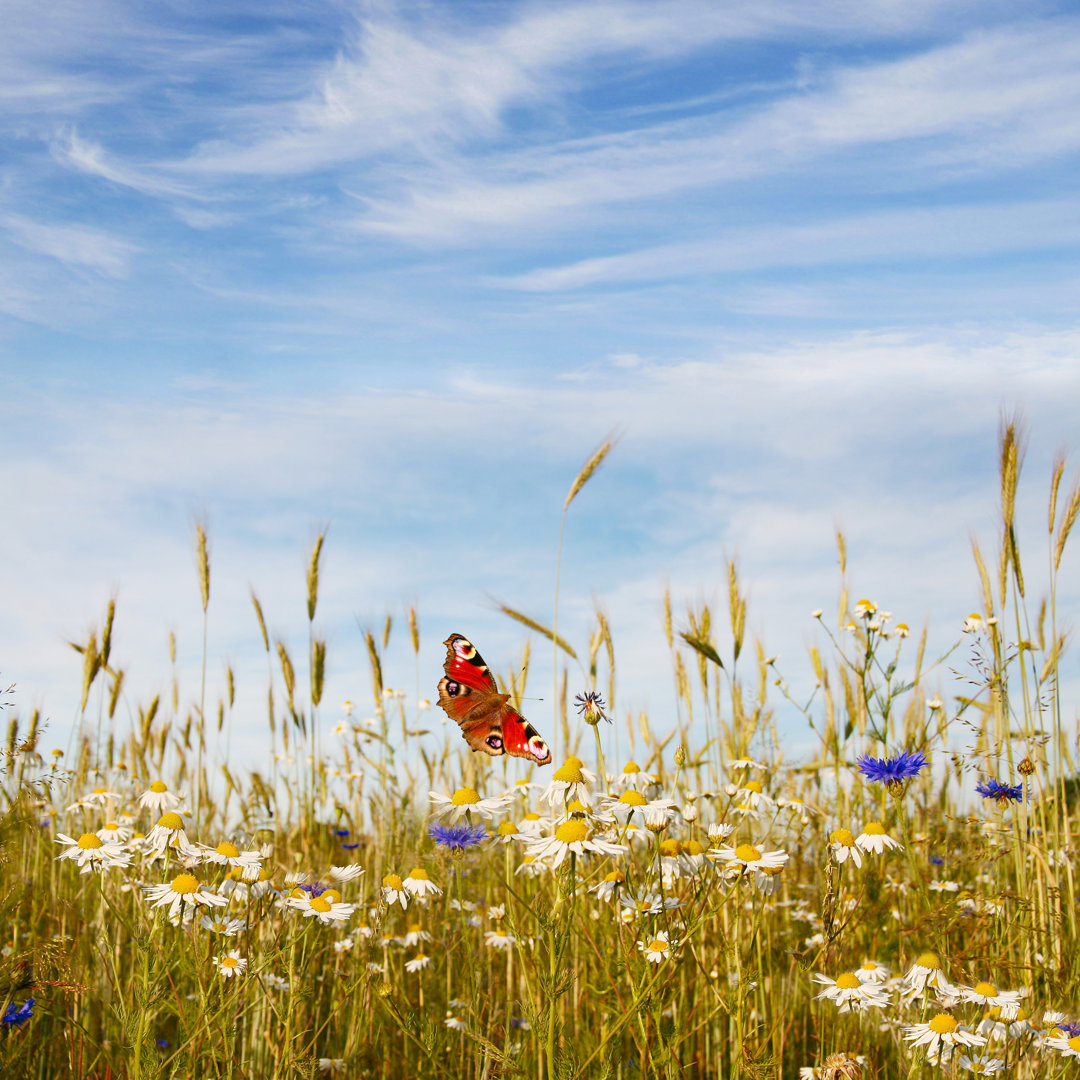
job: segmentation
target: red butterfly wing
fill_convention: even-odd
[[[482,751],[492,756],[507,754],[527,758],[543,766],[551,761],[550,751],[535,729],[508,704],[509,695],[499,693],[495,680],[475,647],[460,634],[453,634],[443,643],[448,647],[444,667],[446,674],[439,684],[439,705],[461,728],[464,737],[474,751]]]

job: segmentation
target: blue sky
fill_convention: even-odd
[[[524,633],[492,610],[492,596],[549,621],[559,511],[570,478],[606,431],[623,431],[617,451],[574,506],[567,535],[563,628],[582,644],[595,602],[608,611],[621,661],[620,708],[648,708],[659,728],[673,712],[658,613],[668,583],[677,606],[724,598],[724,557],[737,554],[751,597],[750,623],[796,682],[806,679],[812,608],[835,606],[834,527],[849,533],[851,587],[916,625],[931,617],[945,641],[978,599],[968,533],[992,546],[995,438],[1001,409],[1022,408],[1031,433],[1022,508],[1038,546],[1051,456],[1075,435],[1080,392],[1080,21],[1072,4],[903,2],[269,3],[0,2],[0,387],[3,391],[0,676],[17,682],[20,707],[41,706],[59,734],[70,725],[80,671],[64,640],[81,637],[118,594],[117,646],[133,707],[167,684],[166,634],[177,631],[189,700],[198,663],[199,616],[191,550],[193,521],[206,518],[213,543],[212,697],[226,657],[241,671],[235,742],[257,756],[263,670],[247,592],[257,588],[274,631],[303,652],[305,559],[318,529],[329,526],[318,628],[330,638],[330,701],[369,693],[359,630],[416,603],[424,632],[420,692],[432,693],[447,633],[466,632],[500,670],[520,654]],[[414,687],[416,669],[398,631],[387,680]],[[1065,598],[1077,601],[1075,556],[1066,556]],[[538,641],[534,693],[547,681]]]

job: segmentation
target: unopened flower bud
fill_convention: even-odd
[[[1025,758],[1018,764],[1017,768],[1020,775],[1027,777],[1031,775],[1035,772],[1035,765],[1029,757],[1025,756]]]

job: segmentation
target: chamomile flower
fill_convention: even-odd
[[[410,973],[416,973],[431,965],[431,958],[421,952],[405,964],[406,971]]]
[[[619,821],[625,823],[633,813],[639,813],[649,804],[649,800],[639,791],[633,788],[629,788],[617,798],[608,797],[603,800],[602,806],[605,811],[612,814]]]
[[[485,932],[484,941],[486,946],[499,950],[506,950],[510,948],[515,944],[517,939],[507,931],[502,929]]]
[[[403,882],[400,876],[396,874],[388,874],[383,878],[381,890],[383,899],[389,906],[399,902],[403,909],[408,908],[409,894],[404,888]]]
[[[56,857],[59,861],[66,859],[75,861],[83,875],[114,867],[122,868],[129,866],[132,856],[118,843],[106,843],[95,833],[84,833],[77,839],[62,833],[57,833],[56,842],[65,845],[65,849]]]
[[[669,896],[662,896],[659,892],[651,893],[641,892],[637,896],[623,895],[619,898],[620,908],[637,916],[659,914],[666,910],[676,909],[680,906],[680,902],[677,898]]]
[[[663,830],[678,816],[677,805],[672,799],[656,798],[647,802],[641,809],[641,816],[646,827],[653,832],[658,832]]]
[[[594,836],[589,825],[584,820],[574,819],[561,823],[551,836],[526,841],[526,857],[539,861],[553,869],[561,865],[570,852],[583,857],[587,852],[611,856],[625,854],[627,850],[625,846],[605,840],[598,835]]]
[[[534,836],[542,834],[552,823],[551,819],[545,818],[539,814],[534,812],[528,812],[517,824],[517,828],[521,834]]]
[[[1060,1033],[1050,1035],[1043,1041],[1043,1045],[1057,1051],[1064,1057],[1080,1058],[1080,1034],[1070,1035],[1068,1031],[1055,1027],[1054,1031]],[[1071,1031],[1076,1029],[1070,1025]]]
[[[904,1028],[903,1038],[913,1046],[926,1046],[928,1056],[935,1057],[941,1053],[942,1047],[965,1046],[969,1047],[985,1045],[986,1041],[984,1037],[964,1029],[950,1013],[942,1012],[935,1015],[929,1022],[910,1025]]]
[[[342,902],[328,898],[326,894],[320,895],[303,894],[289,897],[285,901],[288,906],[300,911],[305,918],[315,918],[322,924],[347,921],[356,909],[356,905]]]
[[[636,790],[644,793],[657,784],[656,777],[651,774],[643,772],[638,764],[631,760],[624,766],[622,774],[616,777],[609,777],[609,781],[615,789],[621,792],[629,790]]]
[[[1020,1009],[1020,991],[1000,991],[991,983],[983,981],[972,987],[964,986],[956,987],[960,1000],[1000,1008],[1002,1019],[1007,1020],[1015,1019]]]
[[[160,815],[174,809],[181,804],[181,797],[170,792],[166,784],[160,780],[155,780],[139,797],[137,801],[140,808],[149,810]]]
[[[228,902],[227,898],[216,894],[204,888],[194,875],[186,872],[174,877],[171,881],[148,887],[146,891],[146,899],[151,902],[151,908],[167,907],[170,919],[175,919],[183,913],[193,912],[199,905],[214,907],[225,906]]]
[[[835,980],[817,972],[813,975],[812,980],[827,987],[815,996],[815,1000],[830,999],[837,1007],[839,1012],[860,1011],[870,1008],[886,1008],[890,1003],[889,997],[879,984],[861,980],[857,973],[850,972],[839,975]]]
[[[520,831],[518,827],[514,822],[508,820],[500,823],[497,827],[493,837],[496,842],[506,845],[512,842],[515,836],[520,835]]]
[[[76,809],[98,807],[103,807],[110,801],[118,801],[122,798],[119,793],[113,792],[103,787],[96,787],[88,794],[67,808],[69,812]]]
[[[337,882],[346,882],[355,880],[365,873],[364,869],[356,864],[348,864],[350,865],[339,866],[331,865],[328,872],[328,876],[333,880]]]
[[[595,775],[585,769],[582,760],[571,755],[555,773],[552,779],[540,796],[540,801],[547,804],[554,810],[564,808],[567,803],[573,800],[580,801],[586,808],[590,806],[588,785],[595,780]]]
[[[735,773],[739,773],[748,775],[751,769],[762,770],[768,768],[765,764],[757,762],[747,757],[740,757],[730,761],[725,765],[729,772]]]
[[[637,941],[637,947],[648,962],[658,964],[670,958],[672,944],[669,939],[668,931],[659,931],[654,935]]]
[[[213,962],[219,973],[224,979],[245,974],[248,964],[248,960],[241,956],[240,950],[233,949],[223,956],[213,958]]]
[[[200,857],[199,848],[188,839],[185,829],[184,821],[178,813],[170,811],[162,816],[146,837],[147,849],[153,859],[162,856],[168,848],[186,858],[195,859]]]
[[[432,941],[432,935],[423,929],[419,923],[415,923],[410,925],[405,935],[398,939],[399,944],[408,947],[414,947],[425,941]]]
[[[739,786],[729,785],[726,790],[729,797],[735,799],[733,810],[758,813],[772,811],[776,805],[775,801],[765,793],[760,781],[752,780],[746,780]]]
[[[956,988],[948,982],[941,967],[940,959],[936,953],[927,952],[920,955],[904,976],[904,987],[907,994],[914,996],[925,993],[928,987],[935,989],[944,997],[952,997],[957,995]]]
[[[714,847],[721,841],[726,839],[736,831],[736,826],[724,823],[716,823],[710,825],[708,829],[708,835],[711,843]]]
[[[123,844],[127,842],[131,835],[131,829],[114,821],[109,821],[101,829],[97,830],[97,834],[100,839],[106,843]]]
[[[872,960],[866,960],[854,973],[862,982],[887,983],[891,975],[890,970],[884,965]]]
[[[862,832],[854,841],[856,847],[867,853],[883,854],[885,850],[902,850],[902,846],[899,842],[887,835],[881,823],[872,820],[865,825]]]
[[[985,1054],[971,1056],[961,1055],[958,1060],[961,1067],[978,1075],[987,1075],[999,1072],[1004,1068],[1005,1063],[1003,1059],[995,1058]]]
[[[591,887],[589,891],[594,892],[601,901],[610,902],[615,896],[625,882],[625,876],[618,870],[610,872],[601,882]]]
[[[727,869],[738,869],[742,871],[764,869],[780,869],[788,862],[789,854],[780,850],[763,852],[753,845],[743,844],[733,848],[728,845],[722,844],[709,850],[708,857],[715,861],[725,863]]]
[[[226,865],[233,867],[247,868],[251,867],[256,868],[260,865],[262,857],[260,851],[252,850],[241,852],[236,845],[228,841],[224,841],[215,848],[200,844],[196,845],[201,854],[202,862],[209,864]]]
[[[444,1025],[450,1030],[465,1031],[467,1026],[461,1016],[451,1011],[447,1011],[444,1021]]]
[[[434,884],[430,879],[427,871],[418,867],[412,869],[403,882],[404,890],[422,902],[426,902],[431,897],[441,895],[443,890]]]
[[[513,798],[506,795],[482,799],[474,788],[459,788],[450,796],[434,791],[429,791],[429,799],[434,805],[434,814],[438,817],[447,819],[452,822],[460,821],[466,814],[490,818],[506,809]]]
[[[860,851],[850,830],[843,827],[832,832],[829,837],[830,849],[832,856],[839,865],[850,859],[856,867],[861,867],[862,859]]]
[[[245,921],[239,918],[215,917],[207,915],[199,921],[202,928],[226,937],[234,937],[245,928]]]

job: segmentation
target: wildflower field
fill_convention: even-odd
[[[0,1076],[6,1077],[377,1078],[896,1078],[995,1074],[1022,1079],[1080,1075],[1080,968],[1074,838],[1079,829],[1077,708],[1057,693],[1071,612],[1057,611],[1056,586],[1080,497],[1060,458],[1050,477],[1045,549],[1024,555],[1046,567],[1047,595],[1029,595],[1014,520],[1021,453],[1014,427],[1005,426],[1000,443],[1001,527],[993,547],[972,545],[982,610],[941,614],[957,631],[945,656],[927,655],[927,629],[906,624],[895,598],[862,599],[847,579],[841,535],[839,601],[805,617],[823,646],[809,650],[814,692],[795,701],[786,669],[746,636],[746,590],[730,564],[727,611],[663,610],[673,674],[672,705],[663,722],[614,710],[619,666],[604,616],[584,643],[564,640],[559,627],[505,610],[558,657],[559,731],[549,731],[553,761],[513,783],[504,757],[473,754],[450,722],[441,753],[416,752],[413,731],[438,727],[438,705],[399,693],[382,663],[391,633],[404,633],[419,653],[420,619],[366,634],[372,696],[366,705],[322,701],[326,646],[314,633],[322,539],[312,553],[308,582],[309,654],[299,661],[271,639],[256,596],[250,625],[267,653],[267,756],[259,772],[215,752],[235,687],[216,705],[196,686],[123,710],[123,662],[111,653],[113,613],[81,644],[83,721],[63,752],[46,750],[67,734],[7,710],[0,811]],[[817,753],[795,761],[782,748],[792,718],[821,739]],[[498,680],[518,708],[528,677],[529,645],[519,666]],[[211,571],[204,532],[197,535],[203,613],[210,612]],[[570,488],[564,513],[610,447],[603,447]],[[604,754],[607,724],[619,725],[621,755]]]

